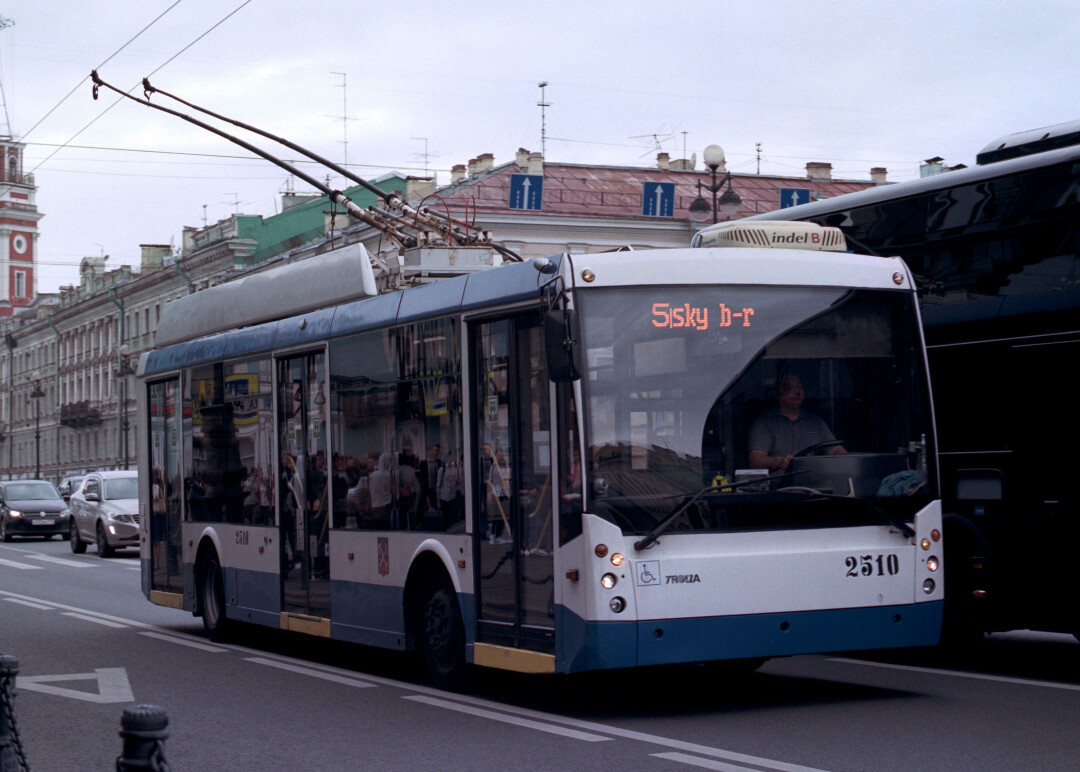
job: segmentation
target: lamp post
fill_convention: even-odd
[[[34,379],[34,388],[30,394],[30,398],[34,399],[35,409],[35,479],[41,479],[40,454],[40,401],[45,395],[41,388],[40,379]]]
[[[742,199],[731,187],[733,175],[728,170],[718,179],[718,169],[724,163],[725,157],[721,147],[714,144],[704,148],[703,159],[710,172],[712,182],[707,185],[698,180],[698,196],[691,204],[689,208],[691,218],[698,221],[707,219],[710,209],[709,204],[702,195],[703,187],[711,192],[712,198],[711,210],[713,223],[717,223],[719,219],[718,213],[723,211],[727,219],[737,214],[742,204]],[[727,190],[718,198],[717,194],[727,184]]]
[[[130,349],[127,344],[122,344],[118,351],[118,374],[120,390],[119,420],[121,433],[121,444],[123,464],[122,469],[127,470],[129,454],[128,437],[129,427],[127,389],[127,379],[133,372],[129,364],[129,355]]]

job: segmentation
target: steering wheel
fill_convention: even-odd
[[[794,454],[794,457],[800,457],[812,455],[822,450],[838,446],[843,445],[845,440],[834,439],[816,443],[805,448]]]

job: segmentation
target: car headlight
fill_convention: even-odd
[[[11,509],[13,510],[9,510],[9,515],[14,518],[21,517],[23,512],[16,510]]]

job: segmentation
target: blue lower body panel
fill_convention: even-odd
[[[722,617],[616,622],[588,622],[564,609],[558,609],[558,670],[563,672],[760,657],[766,657],[835,651],[936,645],[940,639],[943,604],[939,601],[908,605]]]

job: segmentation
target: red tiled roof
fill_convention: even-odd
[[[528,214],[543,216],[642,217],[643,183],[669,182],[675,184],[675,219],[688,219],[690,205],[698,196],[697,181],[707,184],[711,181],[709,172],[701,170],[664,170],[657,168],[616,167],[545,163],[542,209]],[[780,190],[787,188],[802,188],[824,197],[831,197],[875,186],[871,181],[822,181],[803,178],[745,174],[733,174],[731,186],[744,201],[737,217],[776,210],[780,207]],[[439,190],[437,194],[447,202],[455,213],[463,211],[466,205],[488,213],[522,211],[509,208],[511,175],[525,172],[514,163],[508,163]],[[711,205],[711,194],[703,188],[702,194]]]

